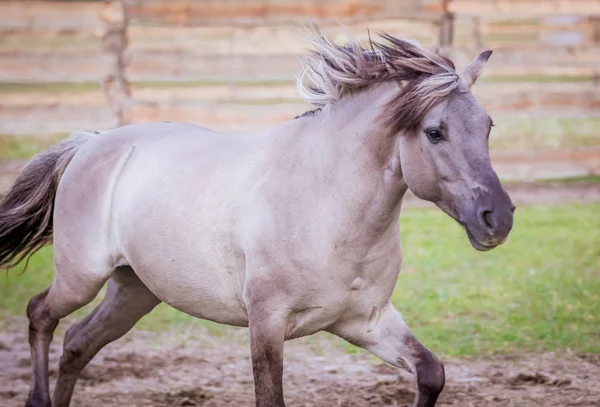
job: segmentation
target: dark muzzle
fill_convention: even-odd
[[[482,195],[462,211],[461,222],[465,227],[468,236],[474,248],[482,251],[491,250],[506,241],[513,225],[513,215],[515,207],[507,193],[501,187],[495,192]]]

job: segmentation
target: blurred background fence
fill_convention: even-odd
[[[600,174],[600,0],[173,0],[126,0],[122,3],[107,1],[5,1],[0,4],[0,127],[3,143],[20,153],[19,140],[27,140],[28,145],[42,146],[77,128],[106,129],[123,122],[188,121],[228,131],[250,132],[287,120],[310,107],[296,96],[294,77],[301,71],[301,56],[307,51],[302,26],[316,21],[338,41],[344,41],[346,35],[340,23],[364,40],[368,29],[415,39],[450,55],[460,68],[485,48],[495,49],[484,78],[473,90],[497,122],[491,143],[502,178],[562,177]]]
[[[294,83],[306,46],[302,26],[316,21],[337,41],[346,41],[340,22],[363,40],[379,31],[415,39],[452,57],[460,69],[484,49],[495,49],[484,74],[473,90],[495,120],[490,140],[493,165],[503,180],[545,180],[504,184],[518,208],[509,243],[484,255],[471,249],[463,229],[441,211],[408,208],[425,204],[409,193],[403,201],[401,234],[404,251],[403,270],[391,299],[422,343],[448,362],[448,385],[441,400],[444,405],[600,406],[600,342],[600,80],[600,0],[212,0],[0,1],[0,198],[29,157],[77,129],[108,129],[120,123],[178,119],[234,132],[251,132],[288,120],[311,107],[298,98]],[[184,315],[162,303],[137,326],[152,332],[130,334],[101,353],[77,386],[73,403],[90,407],[145,405],[250,405],[253,399],[246,334]],[[394,372],[356,354],[345,359],[323,336],[293,343],[286,351],[291,369],[288,392],[295,405],[314,405],[318,395],[324,405],[374,405],[406,404],[409,382],[394,380]],[[0,406],[23,405],[29,388],[26,302],[53,282],[54,273],[52,248],[44,248],[33,257],[25,274],[20,266],[0,277]],[[50,359],[54,367],[60,355],[61,342],[55,339]],[[75,320],[92,310],[89,306],[75,314]]]

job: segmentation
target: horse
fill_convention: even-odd
[[[513,225],[514,206],[490,163],[488,141],[493,121],[470,91],[493,51],[485,51],[459,72],[449,59],[412,41],[382,33],[365,47],[351,35],[346,45],[338,45],[321,32],[311,39],[314,50],[307,55],[298,83],[299,94],[316,108],[274,127],[252,135],[222,133],[193,124],[167,122],[129,125],[100,132],[82,130],[33,158],[21,172],[0,206],[0,266],[13,266],[44,245],[53,244],[55,273],[51,286],[30,300],[27,307],[33,378],[26,406],[69,406],[78,375],[103,346],[127,333],[140,318],[162,302],[194,317],[249,329],[256,407],[284,406],[282,379],[284,341],[326,330],[416,376],[415,407],[434,406],[445,384],[444,364],[417,340],[390,300],[402,263],[399,217],[403,197],[408,190],[435,205],[463,226],[471,245],[479,251],[490,250],[505,242]],[[49,396],[48,347],[59,320],[92,301],[107,282],[108,288],[103,300],[87,317],[67,329],[53,397]]]

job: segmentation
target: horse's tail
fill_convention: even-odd
[[[34,157],[22,170],[6,196],[0,204],[0,268],[7,268],[12,267],[38,250],[52,242],[54,201],[59,182],[66,168],[75,154],[84,143],[97,133],[84,131],[74,133],[71,137],[59,143]]]

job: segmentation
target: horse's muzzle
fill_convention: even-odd
[[[513,225],[513,215],[515,210],[515,206],[506,193],[502,191],[504,193],[498,196],[490,195],[480,197],[471,208],[462,214],[461,221],[466,230],[467,235],[473,247],[480,251],[488,251],[506,242]]]

